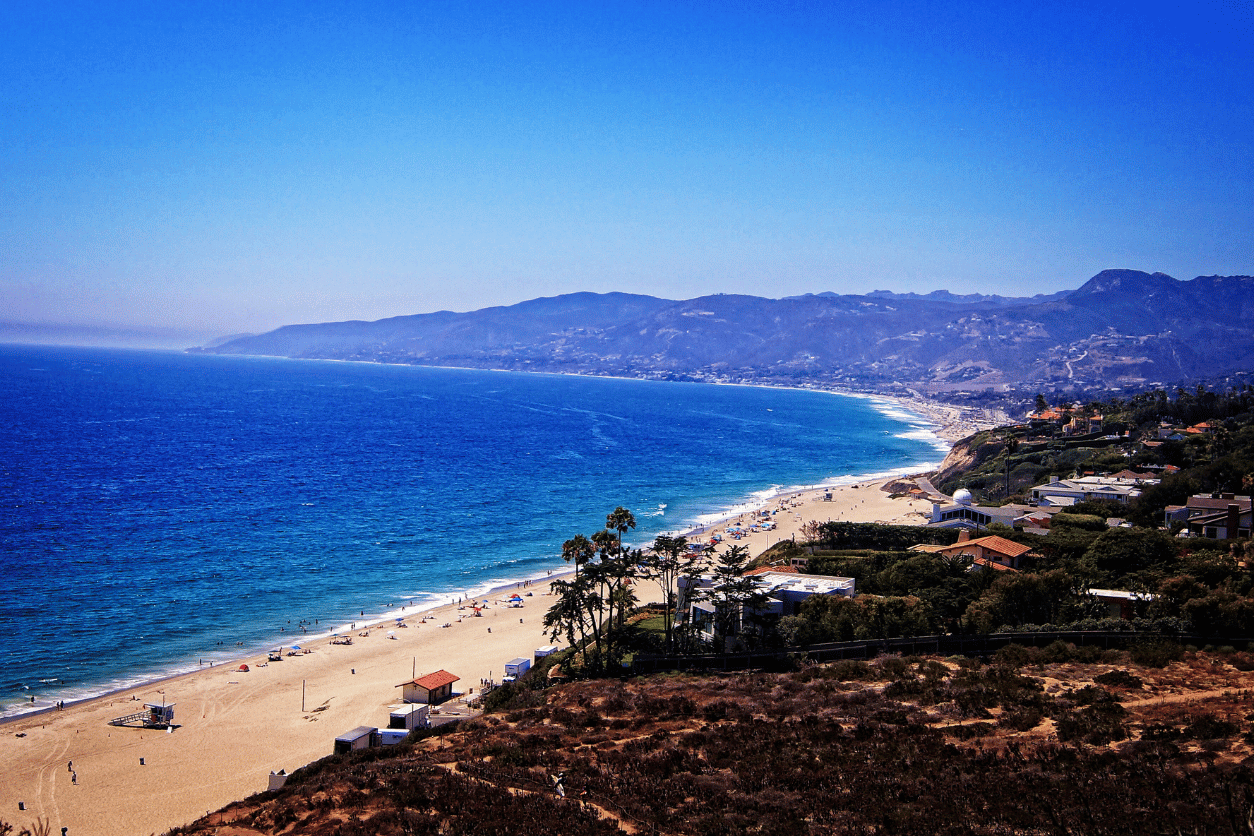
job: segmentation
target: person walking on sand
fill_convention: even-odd
[[[76,785],[77,783],[77,775],[76,771],[71,773],[72,784]]]

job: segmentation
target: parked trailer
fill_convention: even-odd
[[[505,668],[505,674],[503,681],[508,682],[512,682],[525,673],[531,666],[531,660],[520,657],[507,662]]]
[[[534,652],[534,659],[538,662],[539,659],[549,656],[557,652],[559,648],[555,645],[548,645],[536,649]]]
[[[377,738],[381,746],[395,745],[403,742],[410,732],[403,729],[378,729]]]
[[[351,751],[369,748],[377,743],[378,728],[374,727],[360,726],[335,738],[333,753],[339,754]]]
[[[388,728],[408,731],[417,728],[425,728],[429,726],[429,720],[430,704],[408,704],[390,711]]]

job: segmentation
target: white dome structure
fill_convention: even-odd
[[[953,496],[954,502],[961,505],[973,505],[973,494],[968,490],[963,488],[956,491]]]

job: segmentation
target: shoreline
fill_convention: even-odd
[[[352,645],[334,645],[324,638],[302,641],[310,652],[271,662],[264,655],[241,653],[237,660],[130,687],[50,711],[20,715],[5,721],[0,739],[0,768],[7,778],[0,790],[2,817],[21,828],[42,815],[55,826],[110,836],[165,831],[266,788],[269,772],[290,771],[332,753],[334,736],[361,725],[386,726],[388,706],[399,703],[399,683],[443,668],[460,677],[456,690],[469,697],[480,693],[475,678],[500,681],[507,661],[553,643],[541,622],[552,600],[546,582],[568,573],[558,570],[541,578],[500,584],[475,599],[491,602],[477,615],[454,602],[406,615],[407,628],[390,628],[391,618],[376,619],[352,632]],[[753,557],[783,539],[792,538],[810,520],[902,521],[931,508],[925,501],[891,497],[881,488],[893,480],[885,478],[829,488],[814,488],[777,496],[769,503],[777,529],[734,538],[725,534],[734,516],[703,532],[724,531],[720,551],[732,544],[746,545]],[[175,731],[111,727],[108,720],[131,712],[147,701],[175,705]],[[636,588],[641,604],[664,600],[656,584],[643,580]],[[522,608],[510,607],[504,599],[515,591],[524,598]]]
[[[925,472],[939,466],[943,451],[953,444],[945,437],[966,426],[957,422],[958,410],[937,403],[926,413],[920,403],[888,396],[804,387],[788,387],[741,383],[712,384],[805,391],[821,391],[840,396],[872,401],[891,409],[876,409],[902,424],[905,434],[913,427],[924,427],[937,451],[938,459],[884,472],[832,476],[813,484],[778,485],[751,493],[715,510],[701,513],[678,528],[657,532],[674,536],[710,535],[730,521],[763,507],[788,501],[811,492],[820,492],[845,486]],[[395,618],[439,609],[443,604],[428,600],[399,606],[352,621],[344,619],[344,624],[317,632],[277,634],[264,641],[244,646],[207,651],[204,665],[193,667],[188,663],[173,663],[128,677],[123,675],[110,683],[102,683],[95,692],[89,684],[76,687],[90,692],[62,701],[67,707],[154,685],[214,667],[233,664],[249,657],[265,653],[277,645],[287,648],[288,643],[315,642],[328,639],[332,632],[358,629],[357,624],[378,625]],[[491,594],[515,584],[538,580],[539,572],[521,578],[488,580],[467,590],[428,594],[441,600],[469,594]],[[58,711],[56,702],[28,709],[16,701],[0,709],[0,728],[19,720]],[[549,576],[564,571],[565,564],[558,563],[544,570]],[[330,360],[325,362],[372,363],[368,361]],[[650,382],[648,378],[614,378]]]

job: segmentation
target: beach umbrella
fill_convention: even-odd
[[[293,645],[289,647],[291,648],[289,649],[295,650],[299,650],[302,648],[298,645]]]

